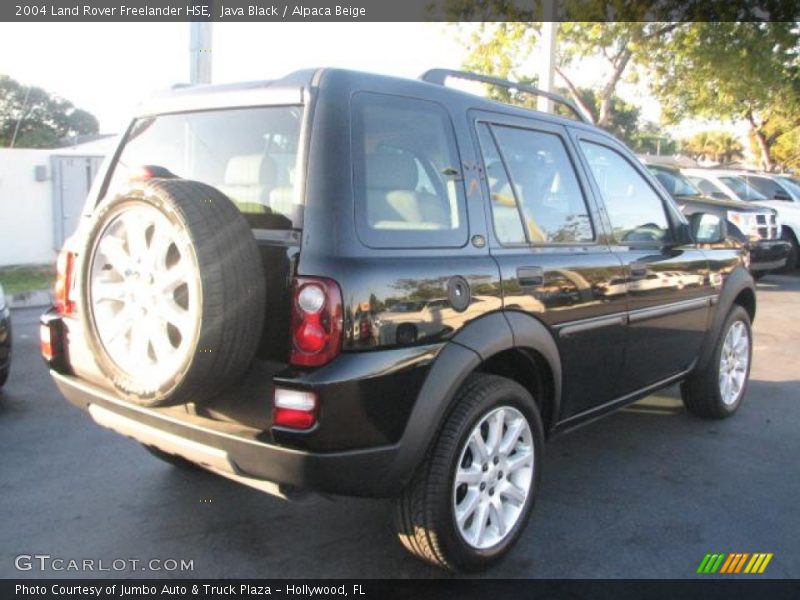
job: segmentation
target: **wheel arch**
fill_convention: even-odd
[[[734,305],[742,306],[749,313],[751,321],[755,318],[756,306],[755,284],[751,274],[743,267],[737,267],[726,279],[722,290],[718,298],[711,324],[707,332],[699,354],[696,369],[702,369],[708,362],[713,354],[719,334],[727,316]]]
[[[800,246],[800,224],[788,223],[784,222],[781,225],[782,232],[786,232],[792,237],[795,244]]]
[[[561,392],[561,361],[553,336],[544,324],[529,315],[514,311],[498,311],[472,321],[444,346],[435,359],[417,397],[413,410],[400,441],[390,472],[394,491],[399,492],[410,479],[432,444],[454,405],[457,392],[470,374],[481,371],[507,376],[529,389],[539,405],[546,431],[551,429],[557,419]],[[533,376],[525,373],[525,366],[535,370]],[[506,364],[504,359],[514,362],[513,367]]]

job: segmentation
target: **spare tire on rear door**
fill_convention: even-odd
[[[179,179],[152,179],[136,185],[98,208],[82,254],[81,299],[86,338],[99,367],[122,395],[136,404],[151,406],[203,401],[230,385],[245,372],[254,357],[264,325],[265,278],[258,248],[245,218],[226,196],[207,184]]]

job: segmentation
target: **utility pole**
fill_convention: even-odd
[[[212,23],[208,21],[195,21],[190,23],[190,84],[207,84],[212,82]]]
[[[542,0],[543,17],[540,42],[540,50],[541,54],[537,62],[539,68],[537,86],[540,90],[552,93],[554,89],[554,82],[557,53],[557,34],[558,24],[556,20],[557,8],[555,0]],[[553,109],[552,101],[540,95],[537,100],[537,107],[539,111],[551,113]]]

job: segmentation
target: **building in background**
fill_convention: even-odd
[[[0,266],[44,264],[53,262],[63,242],[74,230],[77,225],[86,196],[104,158],[112,153],[116,143],[116,135],[88,142],[55,149],[0,149]]]

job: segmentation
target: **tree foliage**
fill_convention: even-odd
[[[784,3],[766,3],[772,21],[754,21],[760,16],[744,5],[713,0],[707,2],[662,0],[656,3],[630,3],[623,0],[565,0],[561,14],[590,15],[597,13],[597,21],[561,22],[558,30],[559,50],[556,70],[563,88],[595,123],[617,134],[643,152],[658,146],[676,149],[675,141],[665,137],[655,124],[632,123],[620,124],[621,117],[630,120],[633,108],[618,96],[620,82],[644,83],[662,106],[662,119],[667,125],[688,118],[703,118],[726,121],[745,121],[749,126],[753,150],[766,170],[797,164],[800,151],[800,27]],[[469,42],[470,53],[464,67],[480,72],[521,81],[535,81],[535,49],[540,23],[485,23]],[[604,61],[606,67],[591,94],[574,83],[575,75],[591,59]],[[654,11],[668,21],[670,15],[698,13],[703,19],[696,22],[663,22],[653,18]],[[741,149],[731,147],[739,142],[731,140],[726,150],[709,150],[708,156],[719,154],[730,159],[741,156]],[[504,101],[515,100],[531,105],[531,99],[514,98],[500,90],[489,94]],[[621,11],[631,20],[600,20]],[[651,11],[638,15],[638,20],[629,17],[637,10]]]
[[[743,158],[743,146],[735,136],[725,131],[701,131],[686,139],[681,141],[681,152],[686,155],[696,160],[704,160],[719,163],[726,163]]]
[[[769,150],[769,160],[781,171],[790,170],[796,172],[800,171],[800,119],[796,113],[793,117],[787,110],[778,109],[773,111],[763,127],[762,133]],[[754,156],[760,157],[762,164],[764,160],[761,145],[755,133],[751,128],[748,139],[751,151]]]
[[[654,49],[650,61],[653,92],[661,102],[664,117],[673,123],[687,117],[700,117],[724,120],[743,120],[747,122],[761,154],[763,167],[770,170],[773,166],[772,147],[776,140],[769,137],[768,126],[779,112],[796,115],[800,114],[800,82],[798,78],[798,50],[800,46],[800,32],[796,23],[782,22],[713,22],[693,24],[673,30],[666,44]]]
[[[615,104],[620,103],[617,94],[618,85],[627,76],[633,76],[633,66],[645,63],[651,47],[658,44],[677,24],[645,22],[561,22],[558,27],[559,52],[556,72],[574,102],[597,124],[604,127],[609,126],[614,117]],[[541,24],[537,22],[517,22],[513,23],[483,23],[470,36],[464,36],[462,27],[462,41],[471,49],[463,67],[481,73],[528,83],[536,81],[533,65],[536,59],[535,50]],[[585,95],[574,81],[574,71],[583,68],[583,61],[590,57],[602,57],[607,65],[601,85],[594,93],[591,102],[586,102]],[[500,99],[508,99],[503,91],[491,91],[490,96]]]
[[[99,125],[97,119],[87,111],[75,108],[71,102],[53,95],[38,87],[26,87],[7,76],[0,74],[0,147],[10,146],[16,130],[15,147],[38,148],[58,146],[61,139],[67,136],[98,133]]]

